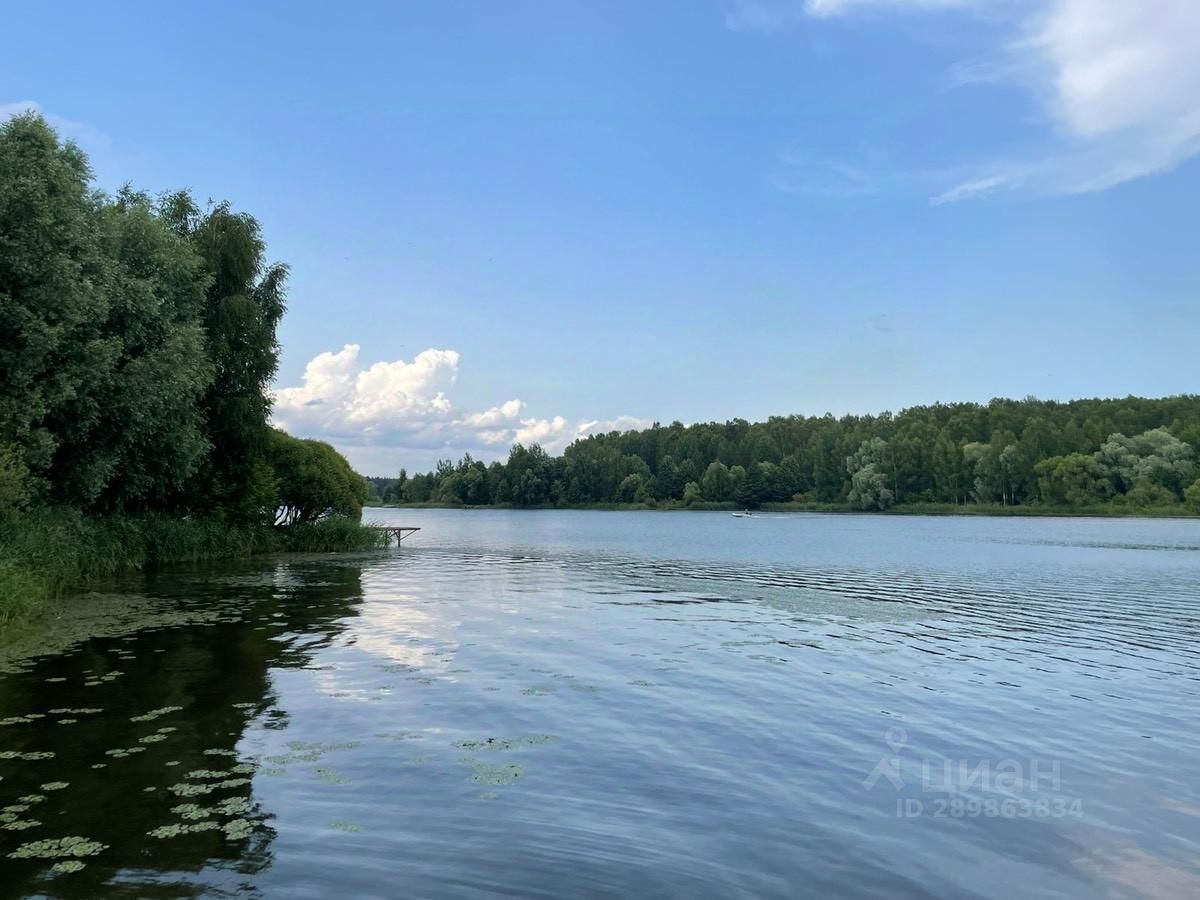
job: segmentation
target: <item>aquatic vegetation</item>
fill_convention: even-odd
[[[58,720],[57,725],[72,725],[77,723],[79,719],[71,718],[65,718]]]
[[[162,742],[168,740],[168,735],[156,732],[139,738],[139,742],[143,744],[149,744]]]
[[[215,809],[219,814],[229,816],[239,816],[250,811],[253,803],[245,798],[237,797],[233,798],[227,798],[221,801],[216,805]]]
[[[215,820],[205,820],[189,824],[176,824],[161,826],[148,832],[147,835],[158,839],[165,839],[172,838],[187,834],[216,830],[221,828],[221,823]]]
[[[8,854],[9,859],[58,859],[76,857],[88,857],[97,855],[108,848],[108,845],[79,836],[71,836],[55,839],[48,839],[24,844]]]
[[[474,769],[472,780],[482,783],[494,785],[506,785],[514,782],[523,776],[525,770],[519,765],[507,765],[497,766],[485,764],[475,760],[463,760]]]
[[[64,789],[69,786],[68,782],[57,781],[43,784],[40,786],[43,791],[55,791]]]
[[[54,758],[56,754],[52,751],[35,751],[29,752],[7,751],[0,751],[0,760],[36,761]]]
[[[201,820],[211,816],[212,809],[191,803],[187,803],[172,807],[171,811],[182,818],[188,820]]]
[[[224,779],[228,773],[224,771],[202,769],[200,770],[193,770],[185,774],[185,778],[191,780],[218,779]]]
[[[483,740],[473,741],[459,741],[454,744],[457,748],[468,751],[506,751],[521,747],[536,746],[554,741],[554,736],[542,734],[518,738],[506,739],[490,737]]]
[[[344,778],[331,769],[324,767],[318,767],[315,771],[319,778],[326,783],[336,785],[348,784],[349,780]]]
[[[221,826],[227,839],[232,840],[239,840],[247,838],[253,833],[254,823],[249,820],[242,818],[237,818]]]
[[[25,830],[36,827],[42,824],[39,820],[30,820],[14,819],[10,821],[4,821],[0,817],[0,829],[15,831]]]
[[[48,711],[50,715],[67,715],[74,716],[101,714],[104,710],[100,708],[56,708]]]
[[[146,747],[133,747],[131,748],[125,748],[113,749],[105,751],[105,755],[115,758],[123,758],[146,751]]]
[[[167,789],[181,797],[206,795],[216,790],[232,788],[250,784],[250,779],[244,778],[236,778],[214,783],[198,783],[182,782],[169,786]]]
[[[0,720],[0,727],[9,726],[19,724],[29,724],[41,719],[45,718],[45,714],[34,713],[25,715],[8,717]]]
[[[333,821],[328,825],[332,829],[348,833],[357,833],[361,831],[361,827],[353,823],[341,821]]]
[[[50,873],[54,875],[77,873],[85,868],[86,864],[78,860],[66,860],[55,863],[51,868]]]
[[[135,723],[152,721],[162,716],[175,712],[182,711],[183,707],[177,706],[168,706],[153,710],[141,715],[131,717],[130,721]]]
[[[233,703],[231,708],[242,709],[252,709],[257,707],[259,705],[255,702],[244,702],[240,703]]]
[[[211,748],[203,751],[203,755],[216,756],[223,756],[236,757],[237,755],[236,751],[218,748]]]

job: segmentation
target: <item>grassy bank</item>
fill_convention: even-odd
[[[956,504],[920,503],[899,504],[883,511],[865,511],[848,503],[768,502],[753,508],[767,512],[799,512],[853,514],[924,515],[1091,517],[1152,517],[1197,518],[1200,514],[1182,504],[1152,507],[1141,507],[1115,503],[1087,506],[1058,506],[1039,504],[1008,505],[994,504]],[[654,503],[604,503],[555,506],[517,507],[510,504],[494,504],[481,506],[441,503],[392,504],[372,503],[377,508],[404,509],[540,509],[690,511],[740,511],[744,506],[731,502],[699,501],[688,505],[676,500]]]
[[[49,600],[113,574],[165,564],[243,557],[270,552],[338,552],[371,549],[382,545],[383,535],[350,519],[331,519],[312,524],[286,526],[233,526],[213,521],[142,517],[87,518],[70,511],[45,511],[9,519],[0,525],[0,625],[35,612]]]

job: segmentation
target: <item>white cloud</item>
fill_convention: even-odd
[[[940,205],[978,196],[983,194],[1009,185],[1009,180],[1003,176],[995,175],[966,182],[933,197],[930,202],[934,205]]]
[[[91,126],[44,111],[36,101],[25,100],[7,103],[0,103],[0,123],[18,115],[30,112],[41,113],[45,120],[63,136],[89,147],[106,146],[110,143],[108,136]]]
[[[457,457],[466,451],[483,458],[502,457],[513,443],[538,443],[551,452],[558,452],[577,437],[606,430],[648,427],[650,421],[625,416],[609,421],[587,420],[571,424],[563,415],[546,418],[522,417],[526,404],[514,398],[479,412],[456,411],[447,393],[454,387],[462,357],[454,350],[427,349],[410,361],[377,362],[365,367],[359,360],[360,346],[350,343],[337,352],[320,353],[307,364],[301,385],[281,388],[275,392],[274,422],[294,435],[325,439],[344,451],[363,470],[387,472],[404,465],[410,468],[427,467],[439,456]]]
[[[806,16],[825,18],[870,8],[899,11],[906,10],[916,11],[968,6],[981,0],[733,0],[726,4],[726,21],[729,27],[739,30],[753,30],[774,31],[801,20]]]
[[[732,27],[774,29],[804,16],[827,19],[867,10],[924,12],[957,7],[982,12],[996,36],[993,60],[968,60],[955,69],[958,84],[1009,82],[1026,89],[1041,109],[1047,125],[1042,153],[1027,158],[969,165],[970,175],[932,198],[934,203],[950,203],[998,190],[1019,188],[1044,193],[1075,193],[1102,190],[1138,178],[1170,170],[1200,152],[1200,0],[763,0],[740,0],[726,15]]]

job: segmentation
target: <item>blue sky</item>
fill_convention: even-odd
[[[1190,0],[722,0],[447,3],[270,3],[17,5],[5,13],[10,40],[0,61],[0,111],[35,105],[91,154],[102,187],[191,188],[201,197],[227,198],[263,221],[272,255],[293,267],[276,417],[293,432],[330,439],[370,473],[427,467],[439,456],[502,456],[513,439],[540,440],[555,450],[578,433],[639,422],[875,411],[937,401],[1194,392],[1200,324],[1195,218],[1200,152],[1200,5]]]

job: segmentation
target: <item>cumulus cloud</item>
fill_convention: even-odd
[[[998,190],[1019,188],[1046,193],[1076,193],[1102,190],[1137,178],[1168,171],[1200,152],[1200,3],[1195,0],[866,0],[739,0],[726,13],[731,27],[772,30],[805,17],[825,19],[873,11],[930,12],[955,8],[984,13],[996,36],[992,59],[966,61],[956,69],[959,84],[1009,82],[1026,89],[1041,111],[1046,125],[1044,152],[1027,158],[969,164],[961,181],[939,191],[932,201],[939,204],[965,200]]]
[[[602,431],[649,426],[649,421],[626,416],[611,420],[588,420],[573,422],[562,416],[539,418],[524,415],[526,403],[513,398],[481,411],[459,411],[449,398],[458,374],[461,357],[456,350],[427,349],[410,360],[383,361],[362,365],[359,344],[346,344],[340,351],[320,353],[306,365],[301,385],[280,388],[274,395],[274,423],[295,435],[325,439],[344,451],[358,467],[374,471],[389,471],[400,466],[424,467],[440,456],[458,456],[467,451],[484,458],[502,457],[513,443],[537,443],[555,453],[577,438]]]

